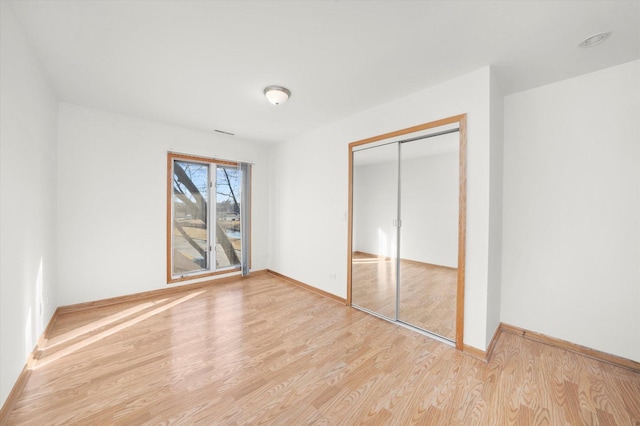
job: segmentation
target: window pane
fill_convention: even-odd
[[[217,220],[216,229],[216,267],[221,268],[240,265],[241,251],[241,239],[240,202],[241,172],[237,167],[217,166],[216,181],[216,216]]]
[[[172,243],[173,253],[173,275],[180,275],[208,268],[207,205],[208,197],[209,165],[183,161],[174,161],[173,184],[173,239]]]

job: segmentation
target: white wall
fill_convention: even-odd
[[[8,4],[0,2],[0,188],[0,406],[4,403],[14,383],[56,307],[55,199],[56,137],[57,101],[44,76],[38,61],[32,53]]]
[[[353,250],[385,257],[397,257],[397,229],[393,225],[393,221],[397,218],[398,208],[397,204],[398,196],[398,165],[396,161],[362,165],[354,165],[353,180],[353,239],[352,244]],[[387,145],[375,149],[392,150],[397,154],[397,146]],[[368,149],[356,153],[356,163],[359,155],[368,155],[374,151]]]
[[[505,106],[503,281],[501,317],[504,322],[634,360],[640,360],[640,62],[636,61],[506,97]]]
[[[459,157],[457,151],[402,161],[401,184],[402,188],[401,213],[402,220],[401,235],[401,258],[456,268],[458,263],[458,239]],[[403,152],[411,147],[404,145]],[[422,142],[427,144],[430,139]],[[410,145],[421,142],[412,142]]]
[[[402,219],[400,257],[404,259],[457,268],[458,254],[458,187],[459,160],[457,151],[448,153],[403,160],[402,165],[401,215]],[[395,240],[395,229],[392,225],[392,219],[397,217],[397,196],[398,188],[396,163],[378,163],[354,168],[354,233],[353,250],[385,256],[396,255],[396,252],[380,252],[380,248],[385,245],[383,240],[388,232],[390,240]],[[428,143],[428,140],[411,143]],[[368,153],[369,149],[360,153]]]
[[[495,74],[491,75],[491,114],[490,123],[491,127],[490,172],[490,203],[489,226],[489,251],[488,274],[487,307],[487,346],[501,322],[500,314],[501,300],[502,275],[503,199],[503,166],[504,144],[504,95]]]
[[[166,287],[166,159],[168,150],[204,156],[253,162],[252,249],[252,270],[267,268],[268,161],[267,146],[244,141],[238,138],[196,131],[61,103],[59,124],[58,181],[58,254],[60,259],[58,282],[60,305],[96,300]]]
[[[465,344],[484,350],[493,330],[487,331],[487,301],[489,257],[490,135],[490,68],[485,68],[321,128],[280,144],[273,149],[271,169],[272,173],[270,268],[291,277],[341,297],[346,297],[348,176],[348,144],[354,141],[454,115],[468,112],[468,152],[466,294],[465,299]],[[330,279],[334,272],[338,279]]]

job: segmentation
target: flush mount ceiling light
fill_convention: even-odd
[[[602,32],[588,37],[579,44],[579,47],[591,47],[595,45],[599,44],[605,41],[611,34],[611,32]]]
[[[291,94],[289,90],[283,87],[279,86],[269,86],[264,89],[264,93],[269,102],[274,105],[278,105],[283,103],[287,101]]]

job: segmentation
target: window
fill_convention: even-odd
[[[244,274],[248,273],[249,231],[248,226],[250,169],[249,164],[170,153],[168,157],[167,256],[167,282],[173,282],[242,270]]]

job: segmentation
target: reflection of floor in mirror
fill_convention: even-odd
[[[399,319],[420,328],[427,330],[451,340],[455,339],[456,294],[457,269],[407,260],[401,260],[400,265],[401,286],[400,290]],[[396,266],[387,258],[357,252],[353,254],[352,283],[352,303],[390,318],[394,318],[396,299],[394,281]]]

